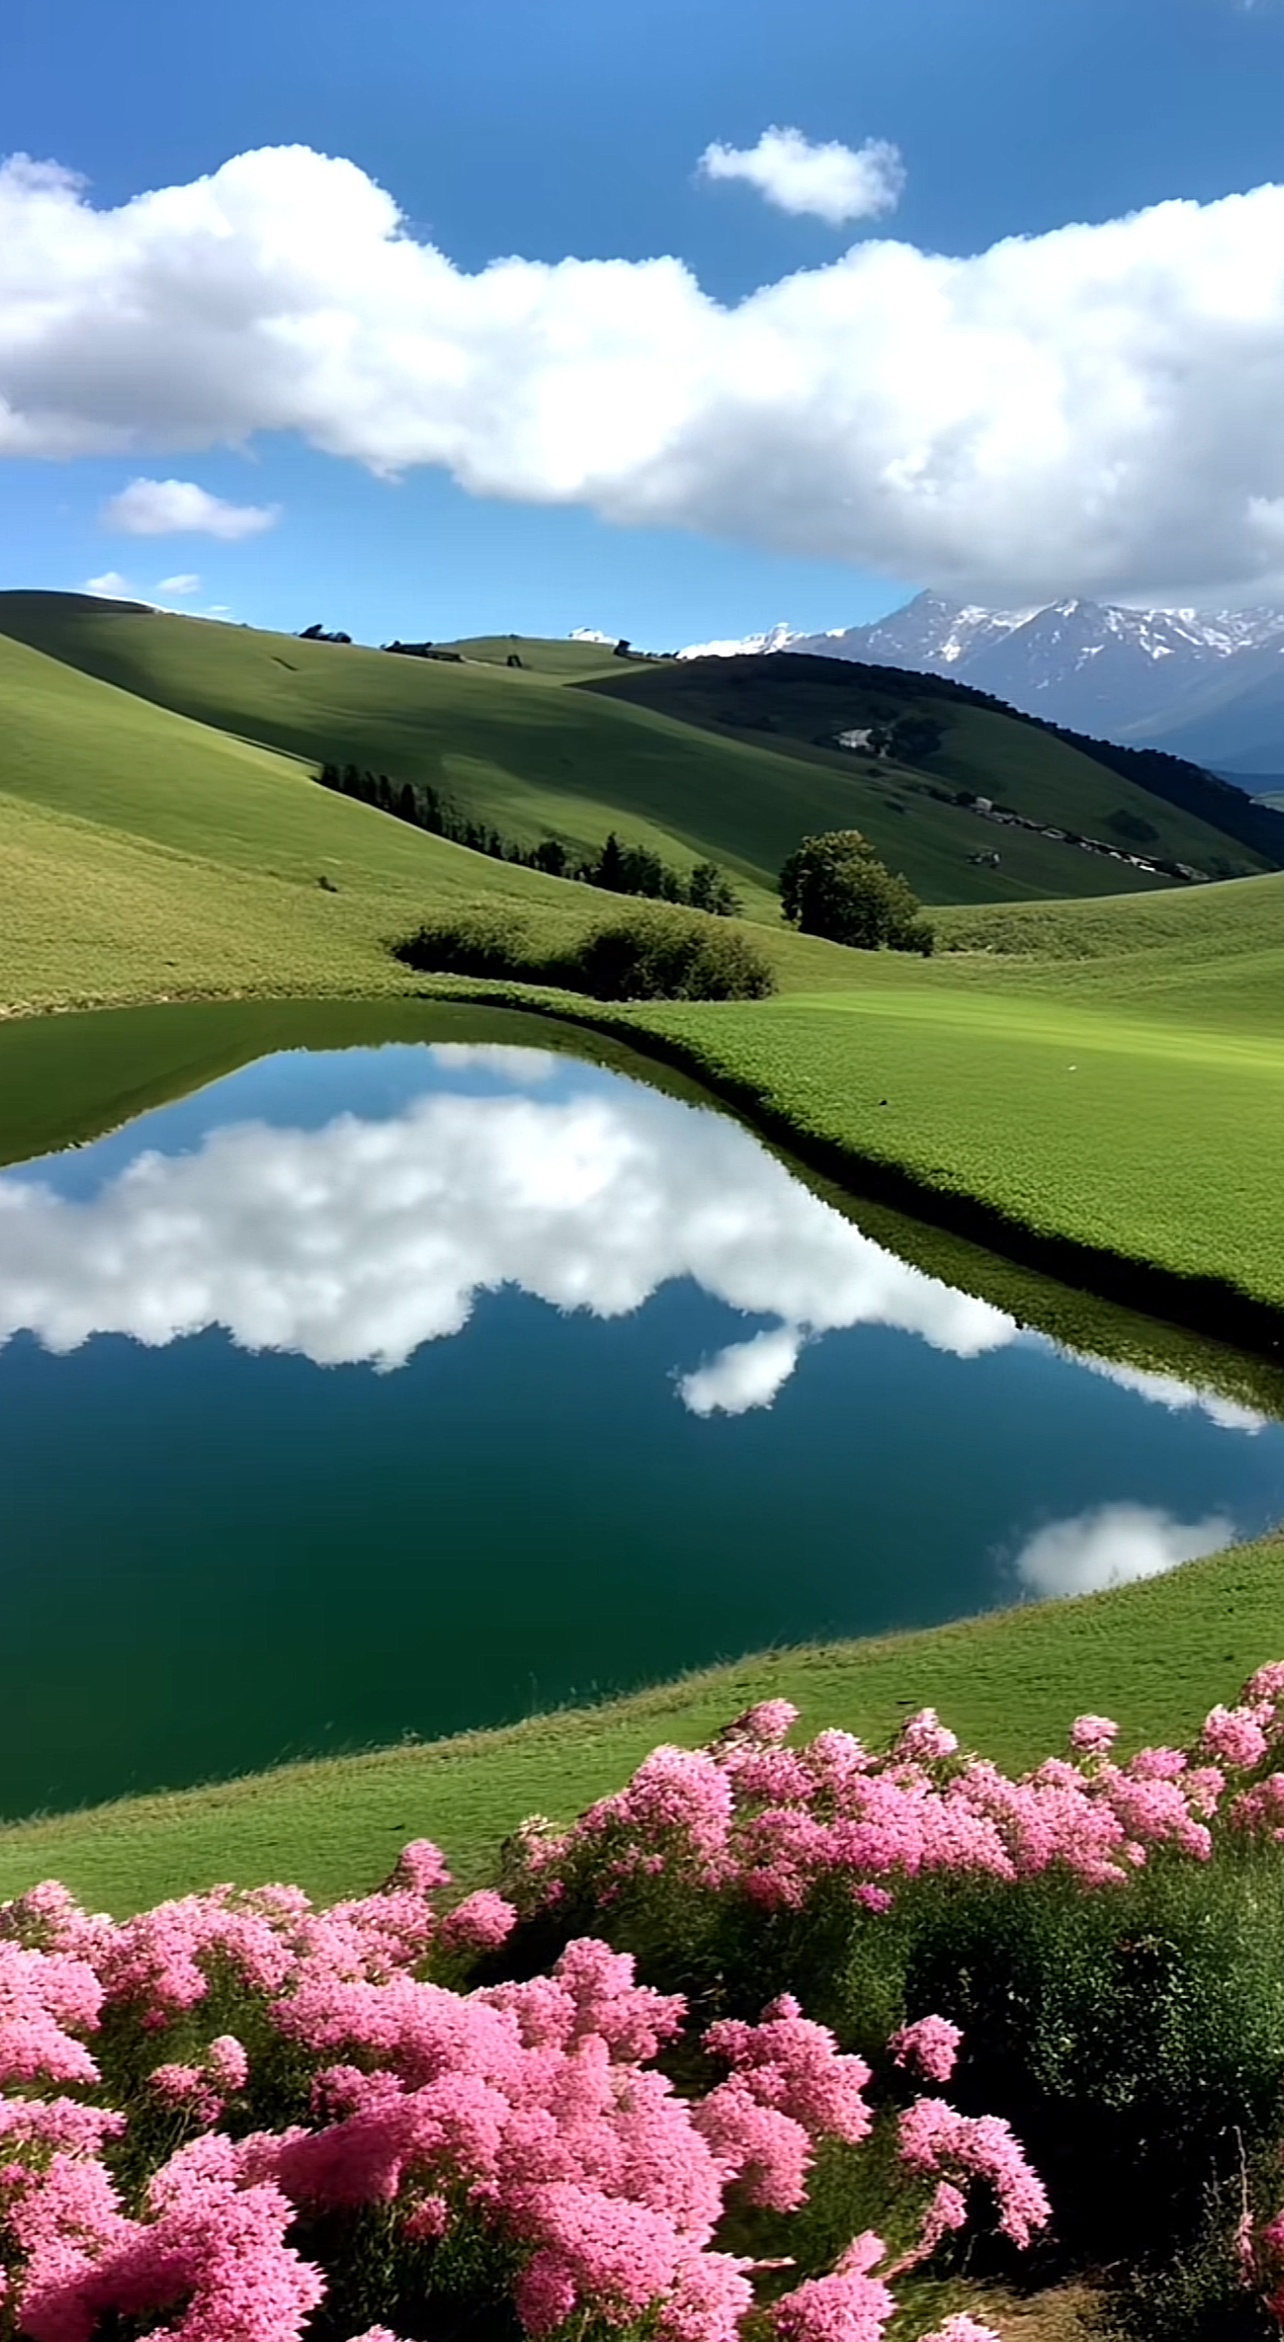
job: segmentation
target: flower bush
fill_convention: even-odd
[[[706,2086],[680,2093],[661,2061],[687,2034],[687,2002],[637,1980],[633,1958],[590,1936],[569,1940],[547,1973],[464,1988],[459,1960],[494,1953],[516,1922],[515,1907],[489,1889],[438,1915],[434,1899],[449,1879],[437,1849],[418,1841],[378,1893],[318,1912],[298,1889],[217,1887],[118,1923],[83,1912],[53,1883],[0,1907],[0,2331],[36,2342],[94,2342],[99,2335],[152,2334],[169,2342],[294,2342],[308,2334],[393,2342],[432,2330],[435,2300],[470,2296],[539,2342],[570,2327],[672,2342],[729,2342],[755,2323],[791,2342],[874,2342],[897,2307],[891,2282],[966,2218],[969,2181],[994,2183],[1001,2222],[1023,2236],[1048,2217],[1039,2182],[1001,2121],[993,2135],[935,2099],[874,2105],[869,2068],[785,1994],[754,2020],[717,2020],[693,2043]],[[872,2230],[850,2239],[832,2270],[781,2287],[782,2255],[763,2263],[720,2238],[729,2210],[790,2215],[804,2205],[816,2151],[827,2141],[858,2148],[880,2122],[894,2145],[899,2177],[894,2214],[910,2245],[900,2256]],[[903,2053],[939,2075],[951,2027],[907,2031]]]
[[[1111,1719],[1079,1716],[1061,1754],[1014,1780],[964,1749],[928,1708],[879,1753],[832,1729],[793,1748],[794,1709],[770,1700],[734,1719],[705,1750],[655,1749],[627,1784],[563,1830],[532,1821],[510,1842],[500,1882],[442,1910],[450,1875],[436,1846],[416,1840],[378,1891],[318,1910],[298,1888],[218,1886],[119,1922],[83,1911],[52,1881],[0,1907],[0,2335],[7,2342],[424,2342],[465,2319],[536,2342],[869,2342],[930,2329],[930,2342],[985,2342],[991,2331],[961,2307],[939,2322],[939,2301],[964,2239],[976,2268],[1031,2247],[1094,2260],[1121,2217],[1149,2281],[1208,2209],[1217,2255],[1205,2325],[1168,2318],[1165,2333],[1230,2333],[1228,2301],[1266,2333],[1284,2325],[1284,2167],[1279,2158],[1284,2002],[1278,1942],[1284,1915],[1284,1666],[1270,1666],[1208,1717],[1192,1745],[1118,1755]]]

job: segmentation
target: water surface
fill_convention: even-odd
[[[450,1044],[276,1055],[85,1148],[0,1172],[0,1542],[8,1692],[0,1722],[0,1809],[10,1814],[254,1768],[280,1758],[493,1722],[771,1644],[935,1623],[1017,1598],[1117,1582],[1262,1529],[1284,1512],[1284,1428],[1257,1411],[1169,1378],[1067,1355],[999,1310],[907,1267],[807,1189],[735,1122],[590,1065],[539,1051]]]

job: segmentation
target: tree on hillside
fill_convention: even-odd
[[[888,870],[860,831],[844,830],[806,837],[782,867],[779,884],[785,917],[801,930],[858,949],[888,948],[931,953],[934,932],[921,914],[921,906],[903,877]]]
[[[687,889],[687,899],[691,907],[722,916],[737,916],[741,908],[739,897],[717,865],[710,861],[702,861],[693,867]]]

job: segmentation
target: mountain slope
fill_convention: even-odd
[[[764,728],[777,747],[817,765],[864,769],[866,795],[890,805],[932,806],[940,823],[949,823],[960,855],[997,845],[1005,863],[1032,845],[1053,853],[1062,894],[1109,891],[1093,881],[1096,873],[1120,866],[1008,829],[997,835],[970,813],[940,800],[964,789],[983,794],[1031,819],[1113,844],[1121,850],[1184,862],[1214,875],[1240,875],[1267,867],[1266,858],[1043,729],[937,683],[917,689],[910,674],[778,651],[769,655],[694,660],[633,668],[584,686],[584,691],[658,708],[726,736]],[[848,729],[877,726],[900,717],[926,719],[943,733],[939,749],[921,755],[917,769],[819,744]],[[883,777],[868,778],[870,763]]]
[[[1090,735],[1144,737],[1169,746],[1167,735],[1204,708],[1231,707],[1270,673],[1284,677],[1284,611],[1265,607],[1238,612],[1141,610],[1071,598],[1041,610],[1005,612],[954,603],[926,591],[878,622],[817,635],[793,635],[779,628],[773,647],[952,676],[1021,710]],[[1230,749],[1211,758],[1203,733],[1198,740],[1172,740],[1173,752],[1248,769]],[[1233,745],[1235,735],[1225,726],[1208,728],[1207,737]]]
[[[1166,752],[1211,765],[1242,778],[1244,787],[1253,788],[1255,775],[1272,773],[1284,767],[1284,646],[1269,645],[1233,670],[1210,681],[1198,696],[1186,700],[1179,723],[1139,728],[1135,737]]]
[[[887,762],[872,776],[865,760],[809,747],[804,739],[710,724],[664,694],[663,677],[698,676],[698,668],[625,662],[590,688],[565,688],[599,663],[600,647],[490,638],[457,664],[315,642],[69,596],[0,593],[0,636],[23,640],[72,668],[225,732],[312,760],[352,761],[443,788],[460,806],[526,843],[552,832],[591,845],[614,827],[680,865],[708,857],[730,870],[752,914],[775,921],[774,880],[782,861],[805,832],[858,825],[928,901],[1025,900],[1154,886],[1130,868],[1024,832],[995,833],[947,799],[958,788],[1009,795],[1015,775],[1063,774],[1065,794],[1049,783],[1041,800],[1072,828],[1081,802],[1095,816],[1132,803],[1125,783],[1094,769],[1088,797],[1088,768],[1035,729],[995,713],[984,727],[960,725],[943,779]],[[1149,815],[1168,853],[1208,871],[1258,866],[1196,823],[1154,815]],[[978,867],[969,856],[997,843],[1003,855],[999,870]],[[845,691],[851,670],[835,670]]]

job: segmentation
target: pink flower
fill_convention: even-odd
[[[436,1940],[448,1949],[484,1952],[497,1948],[507,1937],[516,1923],[517,1913],[513,1905],[496,1892],[482,1888],[464,1899],[440,1922]]]
[[[892,1751],[894,1758],[924,1764],[939,1761],[956,1753],[959,1744],[956,1735],[941,1725],[935,1709],[927,1706],[904,1721]]]
[[[793,2117],[756,2099],[741,2076],[734,2076],[716,2087],[693,2106],[691,2120],[708,2144],[728,2179],[737,2181],[746,2202],[784,2212],[794,2210],[803,2202],[812,2154],[808,2132]]]
[[[953,2071],[962,2034],[961,2029],[940,2016],[931,2015],[901,2027],[892,2035],[889,2043],[897,2064],[914,2066],[928,2079],[942,2083],[948,2081]]]
[[[1246,1707],[1228,1708],[1218,1705],[1206,1717],[1201,1734],[1201,1745],[1215,1761],[1242,1770],[1256,1765],[1266,1753],[1268,1745],[1267,1736],[1260,1723]]]
[[[777,1745],[783,1742],[798,1719],[799,1709],[783,1697],[760,1702],[741,1713],[727,1729],[729,1734],[735,1733],[767,1745]]]
[[[803,2016],[797,2000],[784,1994],[766,2007],[757,2026],[737,2020],[720,2020],[706,2030],[704,2048],[729,2062],[740,2085],[760,2105],[776,2108],[796,2122],[812,2140],[827,2135],[855,2143],[867,2135],[872,2119],[862,2094],[871,2074],[860,2057],[838,2053],[833,2033]]]
[[[1000,2230],[1021,2248],[1027,2246],[1033,2231],[1047,2224],[1051,2210],[1045,2190],[1027,2161],[1009,2125],[997,2116],[966,2117],[940,2099],[919,2098],[899,2116],[900,2156],[911,2170],[926,2174],[981,2179],[989,2185],[997,2201]]]
[[[994,2329],[975,2320],[966,2311],[949,2316],[943,2324],[922,2337],[922,2342],[1001,2342],[1001,2338]]]
[[[1070,1745],[1080,1754],[1105,1754],[1118,1736],[1119,1726],[1112,1719],[1086,1712],[1075,1718],[1070,1728]]]
[[[450,1883],[451,1874],[439,1849],[431,1840],[421,1839],[409,1843],[403,1847],[389,1882],[390,1888],[404,1890],[426,1897],[436,1889]]]
[[[830,2276],[806,2280],[778,2301],[769,2315],[782,2342],[877,2342],[896,2306],[888,2286],[866,2274],[871,2264],[884,2256],[883,2240],[867,2231],[849,2247]]]

